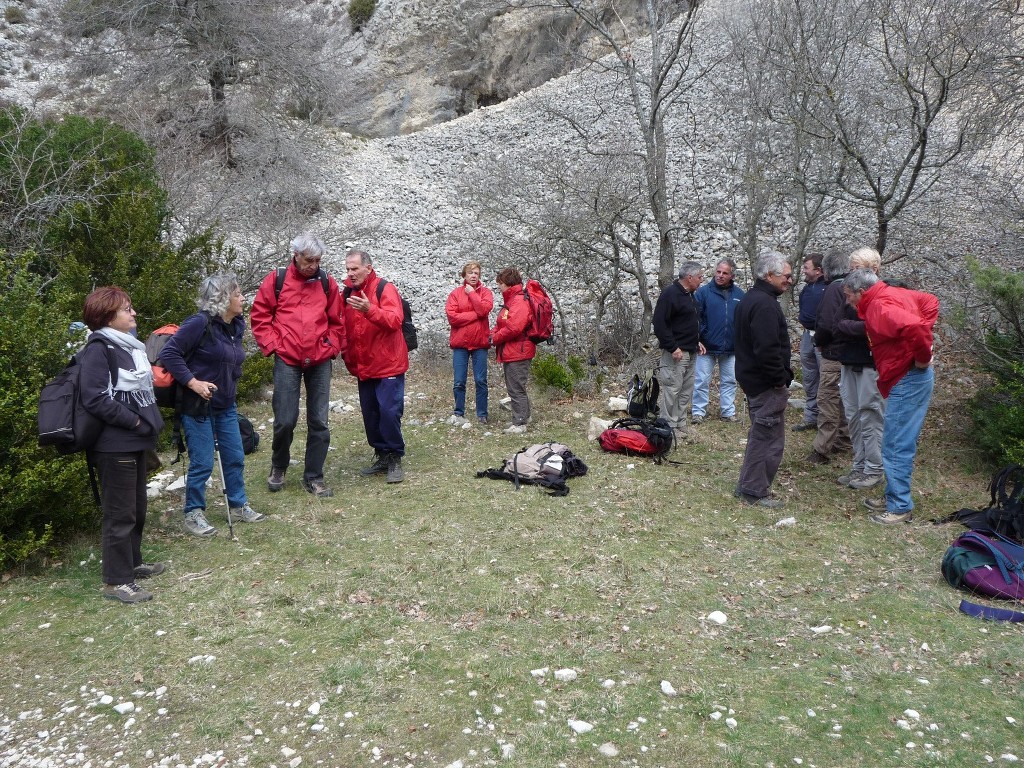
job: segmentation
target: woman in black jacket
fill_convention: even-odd
[[[83,319],[92,332],[82,356],[80,387],[83,407],[103,422],[103,429],[87,457],[97,467],[100,479],[102,518],[102,572],[105,597],[127,603],[137,603],[152,599],[152,594],[139,587],[135,580],[157,575],[165,570],[163,563],[144,563],[141,553],[141,542],[147,509],[147,480],[146,451],[154,449],[163,424],[155,399],[152,372],[144,346],[135,336],[136,320],[129,296],[118,286],[98,288],[87,296],[84,304]]]

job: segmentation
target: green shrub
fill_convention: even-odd
[[[376,8],[376,0],[351,0],[348,7],[348,14],[353,31],[359,31],[370,20],[374,13]]]
[[[0,329],[0,569],[45,549],[49,542],[95,526],[98,513],[91,498],[84,456],[60,457],[51,449],[37,448],[36,421],[39,390],[68,362],[67,329],[72,320],[80,320],[84,296],[96,286],[118,284],[128,292],[137,311],[140,338],[167,321],[179,322],[196,311],[195,298],[200,278],[219,267],[230,266],[230,256],[208,231],[174,245],[168,238],[169,209],[156,172],[151,151],[137,136],[107,122],[71,116],[60,120],[36,121],[14,108],[0,109],[0,136],[7,151],[0,154],[0,278],[6,294]]]
[[[83,453],[68,457],[58,456],[53,449],[40,449],[37,443],[38,396],[43,384],[60,370],[69,358],[67,329],[72,318],[48,306],[41,297],[42,279],[27,268],[32,255],[16,260],[0,252],[3,258],[0,276],[6,289],[3,312],[0,316],[0,482],[0,570],[44,550],[55,536],[94,526],[99,516],[92,500]]]
[[[971,401],[971,413],[975,426],[973,438],[985,455],[999,465],[1013,463],[1024,464],[1024,362],[1011,366],[1011,376],[997,381],[994,385],[979,392]]]
[[[571,393],[576,382],[583,378],[584,370],[582,360],[572,355],[566,365],[562,364],[554,354],[539,352],[533,360],[531,367],[531,374],[536,382],[561,390],[567,393]]]
[[[266,386],[272,383],[273,378],[274,356],[265,357],[257,353],[248,356],[243,362],[242,369],[242,375],[237,386],[237,400],[242,401],[249,401],[260,397]]]
[[[975,426],[974,437],[985,455],[997,464],[1024,463],[1024,274],[981,265],[970,259],[969,266],[984,304],[995,312],[995,318],[985,318],[984,328],[976,331],[983,340],[981,363],[984,370],[992,376],[993,384],[980,390],[971,401],[970,410]]]

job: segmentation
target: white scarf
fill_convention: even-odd
[[[141,408],[155,404],[152,369],[147,356],[144,344],[134,336],[109,327],[104,327],[94,332],[94,335],[101,336],[130,354],[133,360],[133,369],[129,370],[122,368],[118,368],[118,378],[116,384],[112,381],[108,384],[107,393],[110,398],[126,403],[133,401]]]

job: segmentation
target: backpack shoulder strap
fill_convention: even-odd
[[[382,299],[383,292],[385,287],[389,283],[385,278],[379,278],[378,283],[376,290],[377,300],[378,298],[378,305]]]
[[[329,297],[330,293],[329,284],[329,279],[326,271],[321,268],[318,270],[318,274],[325,296]]]
[[[113,351],[113,346],[103,338],[98,337],[89,339],[86,344],[75,357],[76,361],[80,362],[80,356],[91,343],[101,343],[104,347],[105,353],[112,384],[116,384],[118,376],[118,366]]]
[[[275,299],[279,299],[284,284],[286,273],[286,267],[278,267],[276,271],[275,286]]]

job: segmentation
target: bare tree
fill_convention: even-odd
[[[81,56],[85,61],[99,57],[110,60],[119,72],[116,91],[123,98],[126,93],[146,98],[169,134],[181,132],[183,125],[199,125],[198,137],[219,151],[225,164],[233,166],[230,107],[232,95],[253,99],[273,109],[287,108],[302,117],[315,113],[329,92],[329,79],[319,59],[325,36],[319,23],[294,11],[294,4],[279,0],[65,0],[61,14],[67,34],[82,39]],[[204,104],[195,102],[196,86],[205,87],[207,98]]]
[[[674,280],[675,250],[669,166],[671,136],[666,126],[669,116],[682,98],[707,73],[709,66],[698,61],[694,49],[694,37],[700,15],[700,4],[694,1],[656,0],[597,2],[593,0],[513,0],[512,5],[521,8],[554,8],[572,14],[595,35],[599,43],[598,50],[589,61],[590,66],[605,73],[612,87],[603,97],[611,104],[621,98],[628,105],[632,127],[630,144],[636,148],[629,151],[639,162],[643,172],[645,202],[658,236],[659,285],[666,286]],[[591,151],[599,151],[600,138],[591,134],[589,124],[573,123],[574,128],[592,145]],[[649,49],[632,41],[649,36]],[[615,119],[611,124],[626,130],[627,125]]]
[[[787,87],[788,99],[778,104],[775,119],[793,126],[811,146],[829,145],[841,158],[827,189],[835,197],[872,210],[876,223],[876,249],[885,251],[891,222],[906,208],[927,193],[946,167],[955,161],[979,136],[982,128],[972,107],[988,55],[995,26],[1002,23],[992,4],[956,0],[767,0],[745,5],[749,44],[764,50],[763,61]],[[815,176],[797,172],[807,180]]]

